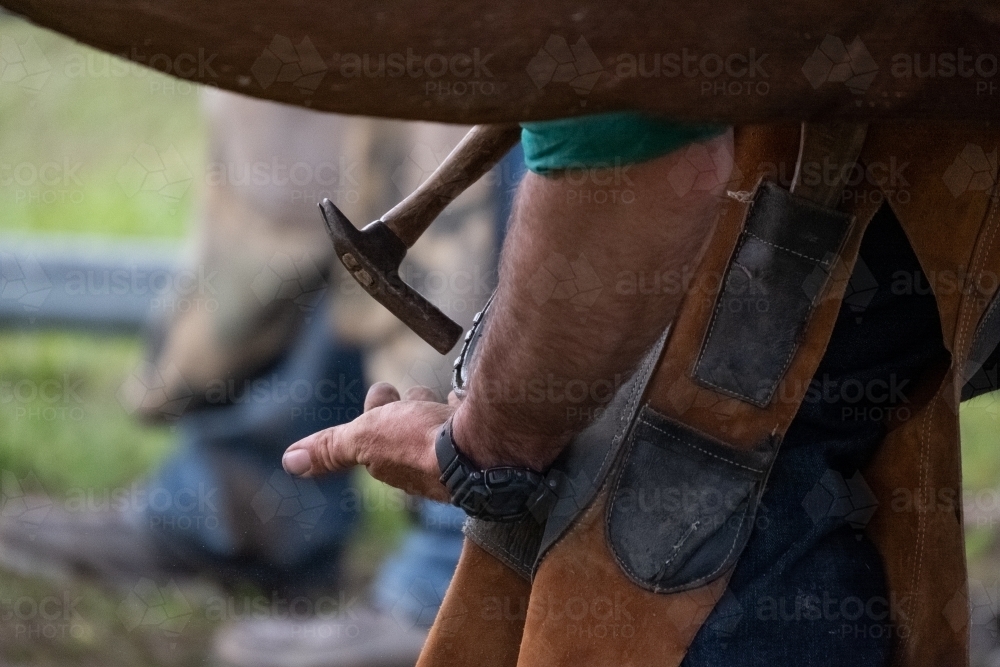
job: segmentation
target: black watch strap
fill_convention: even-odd
[[[556,498],[553,490],[554,480],[547,480],[543,474],[528,468],[508,466],[481,469],[459,451],[454,441],[452,433],[452,423],[450,419],[440,429],[436,442],[436,454],[441,474],[440,480],[448,490],[453,504],[463,509],[469,516],[489,521],[511,522],[523,519],[530,515],[541,521]]]

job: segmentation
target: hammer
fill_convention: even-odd
[[[517,124],[475,125],[423,184],[379,219],[358,230],[329,199],[324,199],[319,205],[338,258],[362,287],[372,296],[441,354],[447,353],[461,337],[462,328],[401,279],[398,269],[407,252],[448,204],[496,164],[520,139],[520,128]]]

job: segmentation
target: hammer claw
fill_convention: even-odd
[[[517,124],[475,126],[441,164],[418,188],[379,219],[359,231],[328,198],[320,203],[327,230],[339,259],[363,288],[441,354],[447,353],[457,342],[463,329],[401,279],[399,269],[406,252],[450,202],[497,163],[520,138],[521,130]]]
[[[406,246],[386,224],[380,221],[373,222],[361,230],[357,229],[329,199],[323,199],[320,208],[337,256],[359,284],[373,297],[441,354],[447,353],[457,342],[463,331],[460,326],[403,281],[399,274],[399,268],[407,250]]]

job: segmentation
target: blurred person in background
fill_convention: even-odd
[[[463,127],[382,121],[323,114],[206,89],[204,96],[210,147],[193,260],[194,270],[213,279],[168,306],[151,336],[148,361],[124,389],[126,399],[148,420],[177,420],[178,450],[145,482],[146,511],[52,512],[38,531],[19,522],[0,522],[0,558],[30,573],[67,572],[113,582],[207,576],[231,590],[250,583],[271,597],[270,611],[230,623],[216,635],[216,659],[235,665],[413,665],[450,578],[461,548],[464,513],[453,507],[419,500],[416,526],[377,574],[364,610],[343,603],[343,549],[363,503],[396,503],[388,487],[372,499],[348,472],[315,481],[292,480],[279,466],[284,445],[324,428],[349,421],[361,413],[369,376],[443,397],[449,388],[452,357],[438,355],[370,297],[337,264],[316,205],[327,196],[354,221],[375,220],[426,177],[466,132]],[[458,199],[409,253],[401,275],[466,329],[493,289],[503,196],[495,179],[483,179]],[[295,598],[310,602],[277,612]]]

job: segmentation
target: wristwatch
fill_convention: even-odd
[[[504,466],[481,469],[459,451],[453,438],[451,418],[440,429],[436,442],[436,454],[441,474],[440,480],[449,491],[452,504],[461,508],[471,517],[494,522],[513,522],[532,516],[541,523],[556,498],[555,493],[556,481],[530,468]]]

